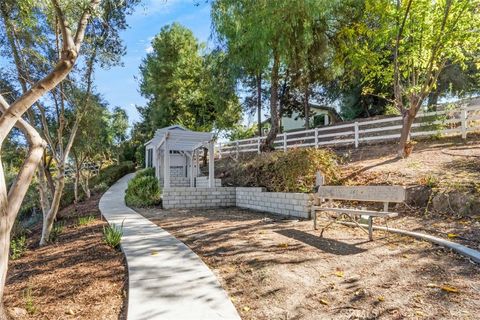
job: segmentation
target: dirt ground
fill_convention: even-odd
[[[427,243],[409,238],[375,231],[375,241],[368,243],[366,234],[359,230],[337,225],[326,231],[323,238],[318,237],[319,231],[313,230],[311,221],[283,220],[277,216],[233,208],[204,210],[176,210],[144,209],[139,211],[151,220],[171,233],[192,248],[218,276],[243,319],[477,319],[480,311],[480,267],[458,255]]]
[[[76,209],[73,205],[61,211],[58,217],[65,226],[55,243],[39,248],[38,244],[40,233],[39,225],[28,235],[28,249],[21,258],[10,262],[9,266],[5,296],[5,306],[13,319],[125,319],[126,287],[126,271],[123,254],[107,246],[102,239],[102,229],[106,222],[99,220],[100,215],[98,209],[99,195],[89,201],[79,204]],[[96,219],[84,226],[78,226],[78,216],[93,215]]]
[[[414,185],[430,185],[448,190],[469,189],[475,189],[480,193],[480,135],[470,135],[469,140],[465,141],[458,137],[419,141],[414,147],[413,153],[407,159],[396,159],[396,144],[383,144],[363,146],[358,149],[352,149],[341,151],[335,150],[343,159],[344,163],[341,167],[343,179],[353,184],[397,184],[409,186]]]

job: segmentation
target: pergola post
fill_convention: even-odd
[[[213,141],[210,141],[208,145],[209,152],[209,186],[210,188],[214,188],[215,187],[214,174],[214,146]]]
[[[194,187],[194,155],[195,151],[192,151],[190,158],[190,187]]]
[[[168,140],[166,140],[164,144],[164,188],[169,188],[170,186],[170,153]]]

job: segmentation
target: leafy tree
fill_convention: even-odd
[[[325,1],[283,0],[279,1],[217,0],[212,3],[212,16],[214,31],[238,68],[251,77],[263,76],[267,78],[270,85],[270,114],[271,128],[261,148],[266,151],[273,149],[273,143],[280,128],[280,115],[285,110],[293,108],[292,100],[303,96],[303,114],[305,115],[307,128],[309,123],[309,99],[318,86],[330,79],[333,74],[330,69],[334,57],[330,43],[338,29],[338,20],[334,15],[339,7],[349,7],[337,1]],[[261,108],[257,111],[260,115]]]
[[[403,118],[403,122],[398,152],[399,157],[408,156],[411,128],[418,111],[426,104],[426,100],[435,88],[442,72],[448,64],[457,64],[464,68],[468,57],[478,52],[479,40],[474,30],[479,27],[480,17],[478,13],[479,1],[457,0],[432,1],[426,0],[409,0],[393,2],[388,0],[380,1],[367,0],[365,6],[361,22],[353,28],[347,28],[342,32],[345,40],[342,48],[348,52],[348,58],[362,76],[364,87],[364,93],[375,94],[388,99],[388,93],[375,91],[374,83],[390,84],[393,88],[392,104],[399,110]]]
[[[152,135],[156,128],[179,124],[193,130],[208,131],[215,129],[219,130],[230,127],[240,119],[240,107],[235,91],[235,82],[225,64],[225,57],[221,52],[215,51],[202,56],[201,51],[204,46],[197,41],[190,30],[177,23],[163,27],[152,43],[153,52],[148,54],[141,66],[142,80],[140,89],[143,95],[149,100],[147,107],[139,109],[145,122],[148,135]]]

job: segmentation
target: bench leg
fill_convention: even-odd
[[[368,221],[368,228],[369,240],[372,241],[373,241],[373,217],[371,216],[369,216]]]
[[[312,212],[311,212],[313,216],[314,231],[315,230],[317,230],[317,214],[316,210],[312,210]]]

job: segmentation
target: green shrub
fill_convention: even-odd
[[[23,291],[23,297],[25,305],[25,309],[27,310],[28,314],[33,315],[37,312],[37,307],[32,294],[32,289],[29,285],[29,287]]]
[[[12,260],[15,260],[20,258],[25,252],[27,248],[27,239],[25,235],[20,236],[20,237],[12,239],[10,243],[10,256]]]
[[[135,165],[131,162],[123,162],[117,165],[115,164],[107,167],[101,170],[99,174],[91,179],[91,186],[95,186],[101,183],[105,184],[109,187],[122,177],[127,174],[135,171]]]
[[[116,250],[119,247],[123,233],[123,223],[122,221],[122,225],[119,227],[114,224],[106,226],[103,227],[103,235],[105,243]]]
[[[135,177],[129,181],[127,189],[125,195],[125,201],[128,206],[143,207],[157,205],[161,202],[161,190],[159,186],[159,183],[156,177],[143,174]]]
[[[339,179],[337,161],[337,157],[333,152],[324,149],[306,148],[295,148],[284,152],[280,151],[268,153],[264,153],[257,155],[243,158],[237,162],[227,159],[223,162],[219,163],[217,171],[222,175],[224,185],[252,187],[265,187],[267,191],[276,192],[312,192],[315,186],[316,172],[321,171],[325,177],[327,184],[337,184]]]
[[[155,177],[155,169],[153,168],[148,168],[140,170],[136,173],[135,178],[140,178],[145,176],[154,177]]]
[[[82,226],[87,225],[94,221],[95,219],[96,218],[92,215],[88,215],[90,216],[86,216],[78,217],[78,226]]]

